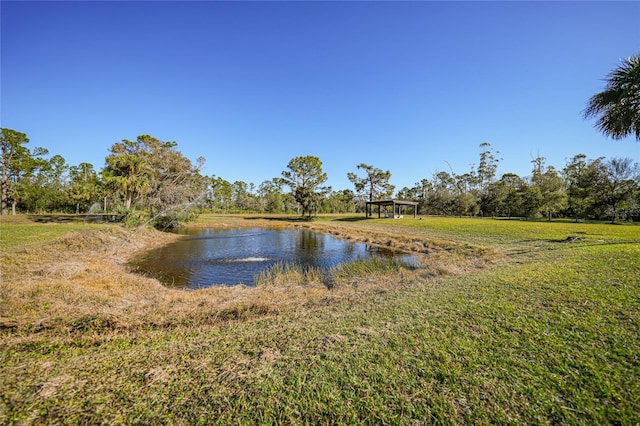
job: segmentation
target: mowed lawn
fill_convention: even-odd
[[[441,252],[440,263],[450,250],[452,263],[483,251],[486,259],[476,268],[471,261],[433,272],[426,253],[423,269],[352,278],[347,286],[331,289],[304,284],[286,288],[234,289],[184,293],[165,289],[156,301],[164,311],[151,311],[148,304],[96,297],[96,315],[47,317],[47,306],[41,308],[42,321],[22,319],[15,297],[41,297],[14,290],[20,280],[0,284],[0,418],[0,424],[90,423],[241,424],[424,424],[453,423],[560,424],[635,424],[640,423],[640,226],[583,223],[425,217],[420,220],[350,220],[344,217],[329,217],[308,226],[344,236],[380,233],[412,243],[429,242]],[[74,227],[84,232],[111,230],[114,225],[50,224],[3,221],[0,239],[4,270],[30,262],[20,252],[33,256],[34,246],[50,247]],[[230,224],[261,219],[202,216],[198,223]],[[38,280],[37,291],[48,292],[38,278],[25,275],[24,281]],[[158,312],[175,312],[179,319],[158,318]],[[56,298],[73,300],[71,287]],[[225,300],[225,310],[219,310],[212,301]],[[251,291],[271,298],[251,299]],[[11,304],[10,317],[1,308]],[[32,316],[34,307],[24,307]]]

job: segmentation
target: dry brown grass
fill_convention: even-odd
[[[129,274],[125,264],[128,258],[141,250],[171,241],[177,236],[146,230],[133,231],[114,226],[106,226],[102,229],[73,231],[54,241],[40,246],[24,248],[15,252],[4,253],[3,278],[0,293],[1,303],[0,324],[10,318],[12,323],[24,327],[45,327],[52,323],[58,323],[60,318],[76,318],[87,315],[112,314],[133,304],[151,301],[165,290],[157,281]]]
[[[243,320],[311,308],[357,298],[362,292],[379,291],[417,279],[424,280],[434,276],[449,275],[484,266],[491,257],[475,248],[459,247],[452,243],[422,240],[417,237],[373,229],[363,229],[334,222],[326,223],[292,224],[262,220],[244,220],[229,218],[208,225],[221,227],[258,226],[302,226],[342,238],[411,252],[417,255],[429,255],[422,269],[384,276],[365,276],[357,278],[357,285],[345,285],[329,290],[320,282],[308,282],[303,285],[281,282],[256,288],[243,287],[216,287],[195,291],[174,290],[164,287],[157,280],[130,273],[125,263],[137,253],[175,240],[178,236],[149,229],[128,230],[118,226],[106,225],[98,229],[83,229],[70,232],[44,245],[24,247],[14,252],[4,253],[2,282],[0,286],[0,328],[36,332],[52,329],[81,330],[126,329],[134,327],[167,327],[180,324],[208,324],[231,320]]]
[[[343,239],[392,249],[413,254],[423,259],[423,265],[426,271],[434,275],[456,275],[460,273],[486,267],[502,260],[503,256],[497,251],[490,248],[456,241],[439,239],[431,237],[427,238],[416,229],[400,229],[372,224],[365,224],[356,226],[352,223],[330,222],[318,222],[301,225],[320,232],[328,233]]]
[[[241,287],[221,287],[192,292],[168,289],[153,279],[130,273],[125,266],[126,260],[141,250],[174,240],[176,236],[149,230],[130,231],[119,228],[108,228],[103,230],[73,232],[45,246],[7,254],[3,269],[3,278],[0,287],[0,327],[35,331],[53,328],[122,328],[148,326],[161,327],[176,323],[193,323],[246,318],[250,316],[269,314],[285,308],[297,299],[312,300],[325,291],[319,287],[308,287],[286,290],[287,297],[283,296],[284,290],[278,287],[256,289]]]

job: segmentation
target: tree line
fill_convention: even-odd
[[[574,219],[613,220],[640,220],[640,167],[629,158],[589,159],[583,154],[579,154],[568,160],[562,169],[547,164],[544,157],[533,158],[530,176],[521,177],[514,173],[505,173],[498,177],[496,171],[500,160],[487,142],[481,144],[480,160],[477,167],[473,166],[470,171],[460,174],[443,171],[435,173],[431,179],[423,179],[411,188],[404,188],[398,192],[398,198],[407,199],[419,202],[419,213],[426,214],[508,217],[545,217],[550,220],[557,217],[570,217]]]
[[[279,177],[264,181],[258,185],[241,181],[230,182],[220,177],[201,175],[204,157],[192,162],[177,149],[177,143],[162,141],[148,135],[140,135],[133,141],[125,139],[112,145],[101,170],[86,162],[71,167],[60,154],[48,157],[49,151],[43,148],[29,149],[27,134],[3,127],[0,132],[1,192],[1,215],[24,213],[83,213],[116,212],[128,223],[152,222],[158,226],[170,226],[190,219],[198,211],[225,212],[254,212],[311,214],[364,212],[367,201],[393,197],[418,202],[418,214],[514,217],[570,217],[577,219],[640,220],[640,167],[629,158],[590,158],[578,153],[560,169],[546,163],[546,159],[540,156],[532,160],[531,174],[523,177],[513,173],[496,174],[501,160],[488,142],[480,144],[479,162],[464,173],[440,171],[396,192],[389,182],[392,173],[364,163],[355,166],[362,174],[350,171],[347,175],[355,189],[334,190],[323,185],[327,180],[321,160],[314,156],[293,157]],[[584,118],[597,118],[596,125],[606,136],[618,139],[633,135],[640,142],[640,55],[627,58],[607,76],[605,90],[589,98]]]
[[[322,161],[316,156],[293,157],[281,175],[257,184],[240,181],[230,182],[221,177],[202,175],[203,157],[192,162],[179,151],[176,142],[166,142],[144,134],[133,140],[123,140],[112,145],[101,170],[86,162],[69,166],[61,155],[49,156],[45,148],[27,149],[27,134],[3,127],[0,134],[2,170],[2,213],[116,213],[133,222],[149,220],[162,226],[183,222],[198,212],[239,213],[297,213],[301,215],[324,213],[364,213],[366,202],[391,197],[418,202],[418,214],[425,215],[488,216],[503,217],[570,217],[576,219],[617,220],[640,220],[640,167],[629,158],[589,159],[583,154],[574,155],[561,169],[547,164],[544,157],[533,158],[530,176],[507,173],[498,176],[499,154],[488,142],[481,143],[478,163],[465,172],[441,171],[397,191],[390,182],[391,172],[362,163],[346,175],[354,188],[337,190],[324,185],[328,177],[322,169]]]

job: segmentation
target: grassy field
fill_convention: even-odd
[[[385,220],[330,216],[306,223],[292,217],[202,216],[194,226],[300,226],[348,239],[406,250],[423,259],[420,269],[346,267],[347,277],[332,287],[296,275],[275,277],[256,288],[214,288],[189,292],[168,289],[151,279],[128,273],[125,262],[135,253],[177,238],[148,229],[126,230],[112,224],[34,222],[27,217],[1,218],[0,239],[2,278],[0,285],[0,424],[350,424],[634,424],[640,423],[640,226],[431,217]]]

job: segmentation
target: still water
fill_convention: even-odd
[[[149,252],[133,261],[131,266],[134,271],[155,277],[167,286],[188,289],[196,289],[216,285],[234,285],[239,284],[254,285],[254,277],[277,262],[290,263],[327,269],[342,263],[376,256],[393,257],[411,262],[412,256],[360,243],[351,242],[308,230],[292,229],[266,229],[256,228],[227,230],[211,229],[189,229],[180,231],[186,236],[177,242]]]

